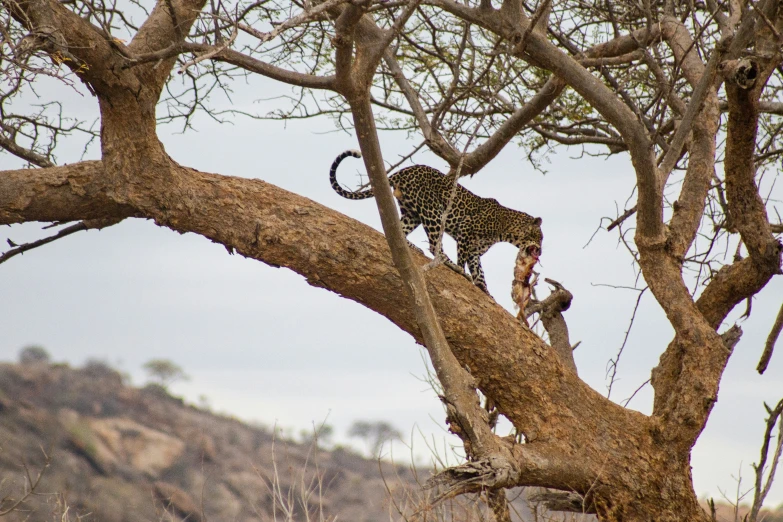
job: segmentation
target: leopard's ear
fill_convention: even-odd
[[[542,218],[540,217],[536,217],[533,222],[536,225],[540,226],[542,223]]]

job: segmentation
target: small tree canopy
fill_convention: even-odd
[[[180,366],[169,360],[165,359],[153,359],[142,365],[149,375],[150,379],[153,383],[165,388],[170,384],[177,381],[188,380],[189,377]]]
[[[19,362],[22,364],[50,363],[50,355],[41,345],[28,345],[20,350],[19,355]]]
[[[401,438],[401,433],[396,428],[386,421],[377,421],[373,422],[361,420],[353,422],[348,433],[349,437],[359,438],[363,439],[370,449],[372,457],[378,457],[380,453],[384,443]]]

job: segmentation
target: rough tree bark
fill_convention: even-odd
[[[568,56],[532,26],[518,1],[506,0],[498,11],[486,1],[476,8],[448,0],[433,0],[430,4],[512,42],[509,52],[552,73],[540,94],[512,114],[505,125],[464,161],[466,175],[486,164],[521,128],[557,98],[568,84],[615,127],[632,158],[639,193],[636,237],[642,274],[677,332],[654,373],[655,412],[649,417],[615,404],[587,386],[557,352],[462,277],[441,266],[423,275],[424,257],[410,252],[402,235],[384,168],[369,94],[375,72],[382,59],[394,73],[390,44],[417,4],[409,2],[391,28],[381,29],[367,14],[370,1],[329,7],[335,25],[335,76],[321,77],[295,73],[214,48],[214,57],[300,86],[330,89],[342,95],[350,107],[387,238],[334,211],[261,181],[200,172],[172,161],[156,135],[155,108],[179,52],[208,50],[208,46],[183,42],[205,2],[201,0],[160,1],[128,46],[114,40],[54,0],[1,0],[19,24],[42,37],[44,51],[70,57],[66,63],[96,95],[101,113],[101,161],[0,173],[0,224],[42,221],[148,219],[176,231],[197,233],[242,255],[301,273],[311,285],[326,288],[382,314],[427,346],[445,392],[452,429],[465,439],[471,461],[437,477],[450,493],[531,485],[579,493],[586,512],[596,512],[602,520],[633,521],[709,520],[693,492],[689,454],[714,405],[723,369],[740,334],[735,328],[721,334],[716,330],[736,304],[758,292],[780,270],[781,247],[774,237],[755,183],[753,161],[760,92],[780,59],[779,48],[751,67],[754,81],[748,85],[749,68],[732,67],[757,19],[750,15],[707,65],[702,63],[676,17],[665,17],[664,23],[621,37],[582,56]],[[678,204],[669,223],[663,220],[663,191],[670,164],[681,156],[677,141],[659,163],[645,122],[588,69],[585,60],[627,55],[662,37],[698,95],[691,100],[677,134],[687,146],[689,162]],[[750,255],[720,271],[695,303],[682,277],[682,261],[696,235],[713,175],[720,109],[718,70],[726,75],[729,119],[726,164],[728,206]],[[479,408],[475,388],[490,396],[526,442],[497,437],[489,428],[485,412]],[[453,164],[459,153],[429,123],[402,76],[397,78],[432,148]],[[783,17],[772,1],[759,7],[780,27]],[[492,504],[500,520],[508,515],[496,495]]]

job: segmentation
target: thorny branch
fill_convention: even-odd
[[[607,376],[609,376],[609,383],[607,389],[607,399],[611,396],[613,386],[617,377],[619,362],[628,341],[632,329],[643,297],[648,287],[640,289],[626,330],[623,339],[623,341],[614,359],[610,359],[607,365]]]
[[[759,374],[763,374],[766,370],[772,355],[776,343],[783,329],[783,304],[782,304],[766,341],[764,350],[757,366],[757,370]]]
[[[18,245],[9,239],[7,241],[12,248],[1,255],[0,256],[0,264],[15,256],[65,237],[80,231],[93,229],[98,230],[111,226],[120,222],[120,219],[99,219],[97,220],[87,220],[71,225],[60,230],[54,235],[28,243]]]
[[[783,415],[783,399],[774,408],[770,408],[765,402],[764,406],[769,416],[766,420],[766,427],[759,460],[758,464],[754,464],[755,473],[754,498],[749,519],[751,521],[756,521],[760,510],[766,497],[770,490],[783,450],[783,421],[781,421],[781,415]],[[767,460],[769,456],[769,449],[773,430],[776,424],[778,425],[778,432],[776,441],[774,445],[774,452],[767,472]]]

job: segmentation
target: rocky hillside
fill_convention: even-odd
[[[104,365],[88,365],[84,370],[43,363],[23,365],[0,364],[0,512],[8,521],[81,520],[105,522],[177,520],[247,521],[304,520],[389,521],[391,517],[386,486],[400,492],[416,483],[409,469],[384,463],[382,478],[378,463],[343,450],[314,452],[312,447],[274,439],[272,433],[189,406],[155,386],[140,389],[123,386],[120,375]],[[23,497],[42,471],[42,475],[31,496]]]
[[[80,369],[41,362],[19,365],[0,363],[0,517],[3,521],[112,522],[204,521],[261,522],[383,522],[418,519],[424,522],[469,522],[492,519],[479,508],[484,504],[462,496],[435,509],[422,511],[426,493],[419,485],[429,477],[428,472],[416,474],[407,468],[365,459],[346,450],[317,451],[311,446],[276,439],[269,431],[187,405],[158,386],[135,388],[125,386],[119,373],[100,363]],[[592,521],[594,516],[548,513],[527,501],[529,490],[510,492],[514,521]],[[718,505],[718,521],[741,520],[746,507],[738,512],[726,504]],[[764,513],[766,522],[783,521],[783,506],[776,511]]]

